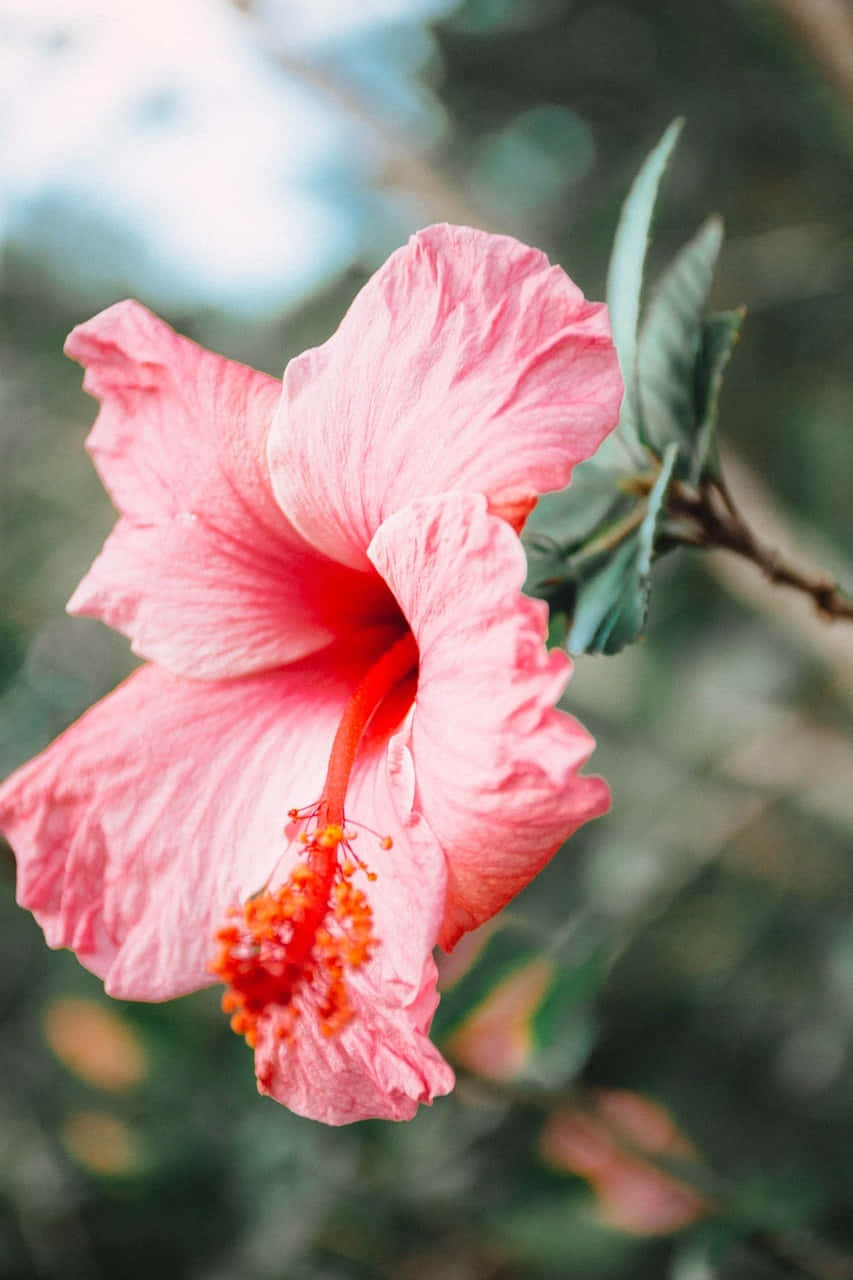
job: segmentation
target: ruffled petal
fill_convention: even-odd
[[[105,979],[109,992],[128,999],[164,999],[208,984],[214,933],[233,899],[248,896],[267,880],[285,846],[283,834],[288,806],[314,798],[322,784],[330,735],[353,684],[327,660],[309,659],[283,671],[227,682],[199,682],[173,676],[153,666],[144,666],[0,787],[0,823],[18,857],[18,900],[35,914],[51,946],[73,948],[81,962]]]
[[[526,568],[520,542],[504,521],[488,513],[485,498],[476,495],[450,494],[413,503],[382,524],[369,548],[370,557],[395,594],[417,640],[420,653],[419,679],[409,741],[417,781],[416,804],[444,851],[448,864],[448,899],[439,941],[446,947],[497,912],[540,870],[563,841],[583,822],[606,811],[610,795],[602,779],[577,775],[595,744],[587,732],[567,714],[554,710],[572,667],[565,654],[545,650],[547,606],[519,594]]]
[[[336,333],[326,344],[291,361],[285,373],[282,400],[268,443],[273,485],[283,511],[310,542],[340,562],[363,568],[365,548],[382,521],[414,498],[456,489],[487,494],[495,508],[524,513],[538,493],[564,487],[575,464],[591,455],[616,422],[623,388],[604,306],[586,302],[579,289],[541,253],[510,238],[443,224],[426,229],[395,253],[359,293]]]
[[[197,682],[145,666],[0,788],[0,822],[18,857],[18,898],[38,919],[51,946],[68,946],[120,998],[158,1000],[210,984],[216,934],[228,912],[266,884],[285,880],[303,848],[284,836],[288,809],[311,803],[320,794],[332,740],[344,706],[378,649],[375,636],[273,672],[233,681]],[[301,1113],[335,1124],[371,1116],[409,1117],[421,1103],[452,1088],[453,1074],[426,1036],[437,999],[433,953],[447,887],[444,859],[431,833],[412,813],[412,764],[404,746],[390,741],[387,731],[374,733],[352,783],[352,816],[394,837],[391,852],[365,834],[360,851],[378,878],[364,885],[373,909],[377,954],[351,978],[354,1019],[335,1040],[326,1038],[306,1014],[287,1049],[274,1037],[275,1015],[265,1020],[257,1051],[259,1087]]]
[[[278,381],[206,351],[179,335],[137,303],[124,301],[71,332],[65,351],[87,368],[83,387],[103,403],[87,446],[123,517],[68,605],[72,612],[94,615],[131,637],[134,651],[178,673],[214,678],[260,671],[306,656],[371,616],[379,618],[391,607],[376,577],[348,572],[311,549],[289,524],[272,495],[265,456],[266,440],[280,394]]]

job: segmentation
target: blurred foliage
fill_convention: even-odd
[[[68,953],[48,953],[35,923],[13,904],[13,859],[3,861],[0,991],[0,1275],[6,1280],[90,1280],[161,1273],[177,1280],[540,1280],[762,1280],[765,1276],[849,1276],[853,1236],[853,928],[851,692],[825,660],[817,619],[808,642],[726,593],[701,561],[662,561],[645,640],[617,657],[580,659],[566,699],[599,740],[594,765],[612,784],[614,812],[572,840],[491,932],[447,960],[436,1037],[460,1068],[458,1089],[407,1125],[369,1123],[333,1131],[300,1119],[255,1094],[250,1055],[228,1029],[213,991],[160,1007],[114,1004]],[[650,250],[655,276],[715,206],[728,224],[711,305],[751,311],[723,396],[727,438],[797,518],[838,553],[849,533],[849,487],[853,466],[848,335],[853,314],[853,129],[841,98],[768,1],[732,0],[702,7],[637,0],[467,0],[436,29],[440,57],[435,86],[450,120],[430,187],[403,191],[414,225],[469,205],[472,219],[538,242],[599,298],[620,204],[644,156],[675,114],[688,119]],[[61,608],[111,526],[112,512],[81,446],[95,409],[59,350],[73,322],[50,278],[7,254],[0,306],[0,770],[6,772],[41,746],[130,669],[126,644],[93,622],[65,619]],[[356,268],[295,315],[254,325],[215,312],[169,316],[176,326],[238,358],[279,373],[286,357],[328,335],[365,274]],[[68,1033],[69,1011],[90,1029],[81,1041]],[[442,190],[458,200],[442,214]]]

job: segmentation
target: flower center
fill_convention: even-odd
[[[298,836],[304,855],[283,884],[274,890],[266,887],[229,913],[227,923],[216,933],[218,951],[209,968],[226,986],[222,1006],[231,1016],[231,1027],[255,1047],[260,1020],[273,1017],[274,1033],[281,1039],[290,1039],[299,1015],[310,1002],[324,1035],[335,1035],[354,1015],[345,980],[346,971],[360,969],[376,949],[371,907],[364,890],[352,882],[359,872],[372,881],[375,877],[351,846],[356,834],[346,826],[344,803],[358,749],[374,712],[397,685],[417,668],[418,654],[413,635],[407,631],[366,673],[346,707],[335,734],[320,800],[304,809],[290,809],[288,819],[303,826]],[[391,837],[377,837],[384,848],[391,848]]]

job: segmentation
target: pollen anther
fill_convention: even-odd
[[[274,890],[266,888],[229,912],[229,921],[217,932],[218,952],[209,968],[226,986],[222,999],[223,1010],[231,1015],[231,1028],[256,1047],[261,1019],[272,1017],[273,1033],[278,1040],[289,1040],[303,1004],[308,1000],[315,1009],[323,1035],[335,1036],[353,1015],[344,973],[362,968],[375,949],[371,908],[364,892],[351,881],[359,869],[371,881],[377,877],[349,847],[350,830],[339,823],[325,823],[296,837],[305,848],[305,860],[298,863],[283,884]],[[317,813],[290,811],[291,820],[313,820]],[[338,852],[342,847],[346,856],[339,860]]]

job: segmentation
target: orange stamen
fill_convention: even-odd
[[[302,1008],[309,1000],[324,1035],[334,1036],[354,1015],[345,983],[345,970],[359,970],[370,958],[377,946],[372,927],[372,910],[364,892],[351,882],[358,869],[370,880],[377,878],[353,852],[350,842],[355,835],[344,823],[344,802],[358,748],[373,713],[388,693],[416,668],[418,655],[413,635],[407,632],[366,674],[346,708],[335,735],[320,801],[304,810],[289,809],[288,820],[311,825],[298,836],[306,858],[295,866],[286,881],[275,890],[265,889],[229,912],[227,923],[217,932],[218,951],[209,969],[227,986],[222,1001],[224,1011],[231,1014],[231,1027],[254,1048],[261,1019],[275,1014],[275,1035],[289,1040]],[[391,849],[391,837],[379,837],[380,848]]]

